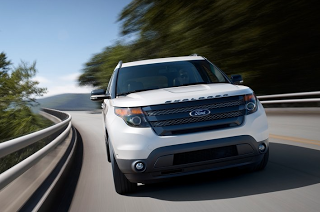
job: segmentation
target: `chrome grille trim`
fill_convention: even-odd
[[[186,112],[190,112],[197,109],[212,109],[228,107],[243,105],[244,104],[244,100],[243,99],[239,99],[239,100],[230,101],[226,102],[220,102],[212,104],[210,104],[195,106],[179,108],[169,109],[162,110],[146,111],[146,115],[149,116],[153,116],[164,115],[180,113]]]
[[[241,110],[239,111],[235,111],[224,113],[215,114],[211,114],[207,116],[195,117],[181,118],[183,119],[176,119],[164,121],[151,122],[151,125],[154,127],[160,127],[176,125],[186,124],[190,123],[208,121],[222,119],[237,117],[245,115],[245,110]]]

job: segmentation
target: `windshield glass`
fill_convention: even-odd
[[[124,67],[119,70],[117,84],[117,95],[123,95],[134,92],[156,89],[187,85],[198,84],[221,83],[229,83],[228,81],[220,71],[219,69],[207,61],[205,60],[194,60],[192,61],[185,61],[171,62],[143,65],[128,67]]]

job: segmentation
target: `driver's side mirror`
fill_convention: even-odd
[[[241,75],[231,75],[231,79],[232,83],[236,85],[243,84],[243,80]]]
[[[107,92],[103,89],[96,89],[98,90],[93,90],[91,93],[91,97],[89,98],[93,101],[103,101],[105,99],[111,99],[111,95],[109,94],[104,93]]]

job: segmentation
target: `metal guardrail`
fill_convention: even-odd
[[[312,92],[305,92],[295,93],[279,94],[271,95],[257,96],[257,97],[259,100],[264,99],[279,98],[296,97],[300,96],[304,97],[315,96],[320,96],[320,91],[316,91]],[[303,99],[291,99],[273,100],[267,100],[259,101],[263,104],[267,104],[282,103],[293,103],[312,102],[320,102],[320,98],[307,98]]]
[[[17,151],[30,145],[40,140],[49,136],[66,127],[66,129],[57,137],[47,145],[35,153],[19,163],[4,172],[0,176],[0,190],[6,186],[15,179],[22,174],[36,163],[39,161],[53,149],[63,141],[69,133],[71,128],[71,115],[64,113],[62,115],[66,119],[57,124],[47,128],[24,136],[1,143],[0,144],[0,158],[4,157],[7,155]],[[62,113],[62,112],[54,110],[48,109],[43,110],[51,111],[53,114]]]

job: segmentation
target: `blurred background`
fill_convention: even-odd
[[[304,1],[300,0],[288,1],[258,1],[254,0],[236,1],[225,0],[209,1],[204,0],[192,1],[165,0],[161,1],[149,0],[134,0],[121,11],[118,20],[121,24],[121,32],[123,39],[105,48],[103,52],[98,53],[87,62],[79,79],[80,85],[91,85],[105,88],[115,66],[120,59],[125,62],[151,58],[188,55],[196,53],[207,58],[228,74],[242,74],[245,84],[249,86],[259,95],[320,90],[319,80],[320,76],[320,29],[319,25],[320,21],[319,4],[314,0]],[[127,36],[131,36],[131,40],[127,42]]]

